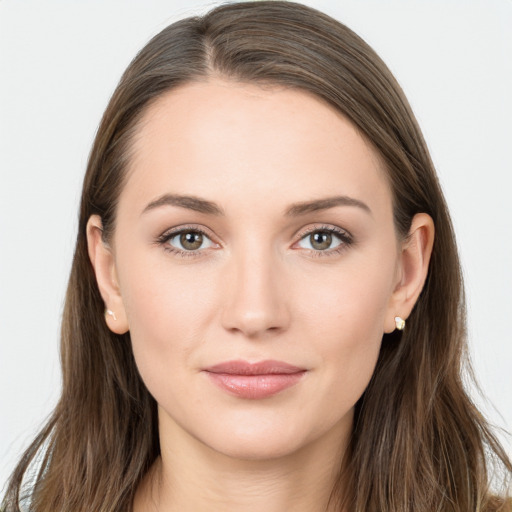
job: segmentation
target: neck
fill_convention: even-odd
[[[341,462],[347,446],[350,430],[342,425],[293,453],[270,459],[260,460],[235,458],[218,452],[190,437],[174,423],[173,428],[160,429],[173,435],[161,436],[161,454],[137,491],[133,512],[196,512],[206,510],[210,512],[230,511],[245,512],[281,512],[291,510],[298,512],[340,512],[339,502],[330,499],[333,488],[337,485],[341,469]]]

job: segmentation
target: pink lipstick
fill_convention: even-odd
[[[210,379],[221,389],[241,398],[252,399],[263,399],[276,394],[298,383],[305,374],[307,370],[283,362],[270,360],[253,363],[240,360],[221,363],[204,369]]]

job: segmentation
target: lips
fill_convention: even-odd
[[[214,384],[224,391],[241,398],[250,399],[262,399],[275,395],[296,384],[302,379],[306,372],[305,368],[300,368],[281,361],[268,360],[254,363],[243,361],[228,361],[207,368],[203,370]]]

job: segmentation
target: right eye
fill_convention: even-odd
[[[176,231],[168,232],[162,235],[158,240],[159,243],[164,246],[165,250],[183,256],[193,256],[205,249],[217,246],[202,230],[195,228],[193,229],[183,229]]]

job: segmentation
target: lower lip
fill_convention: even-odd
[[[244,375],[206,372],[213,383],[223,390],[238,397],[248,399],[261,399],[269,397],[295,385],[301,380],[305,373],[305,371],[288,374],[274,374]]]

